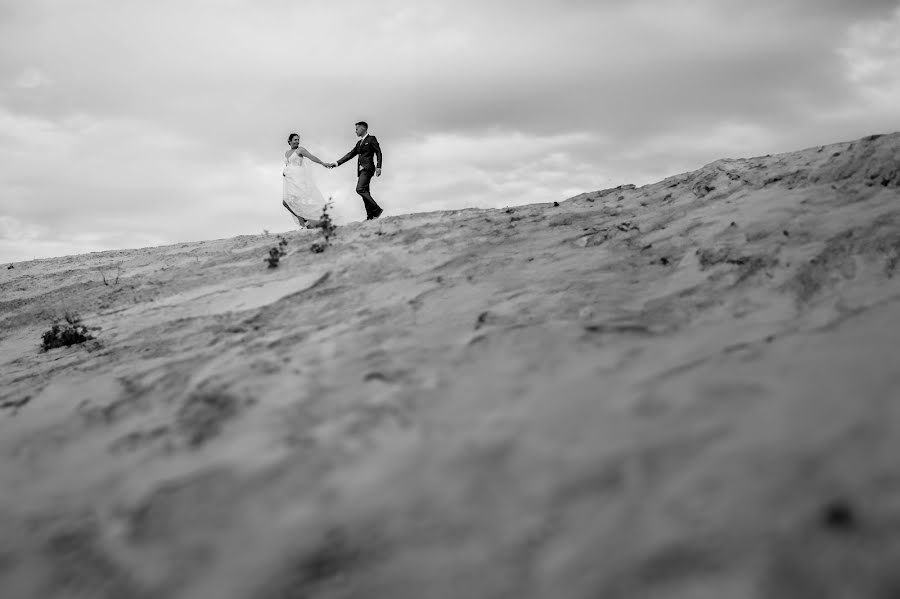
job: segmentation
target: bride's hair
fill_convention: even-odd
[[[297,133],[292,133],[287,137],[288,144],[295,136],[299,138],[299,134]]]

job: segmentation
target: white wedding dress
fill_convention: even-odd
[[[294,214],[306,219],[317,220],[321,218],[325,200],[323,195],[316,184],[309,165],[303,156],[294,151],[284,160],[283,181],[283,200]],[[295,216],[295,220],[299,226],[303,227],[303,223]]]

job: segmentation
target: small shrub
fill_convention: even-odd
[[[274,268],[278,266],[281,257],[286,255],[285,247],[286,249],[288,242],[283,236],[279,235],[278,237],[279,241],[277,246],[270,248],[268,257],[263,259],[268,263],[268,268]]]
[[[49,330],[44,332],[42,336],[42,351],[47,351],[54,348],[71,346],[71,345],[83,343],[94,338],[88,331],[87,327],[82,324],[80,319],[76,314],[65,313],[65,322],[59,323],[55,323]]]
[[[116,271],[116,275],[112,285],[116,285],[118,284],[121,272],[121,266],[117,264]],[[111,284],[107,278],[103,269],[99,269],[104,285],[108,286]]]
[[[319,228],[324,240],[315,242],[310,246],[310,250],[314,253],[322,253],[331,243],[331,239],[335,237],[337,228],[333,222],[328,211],[332,204],[332,199],[330,198],[323,207],[322,216],[320,222]]]
[[[321,231],[326,243],[329,243],[331,238],[335,236],[337,227],[334,224],[328,211],[332,204],[331,197],[323,208],[323,212],[320,225]]]
[[[264,259],[268,264],[268,268],[274,268],[278,266],[280,259],[283,254],[279,250],[278,248],[274,247],[269,250],[269,256]]]

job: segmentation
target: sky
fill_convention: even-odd
[[[367,0],[0,0],[0,262],[293,230],[294,225],[281,204],[281,167],[288,133],[297,131],[308,151],[330,162],[354,147],[354,122],[367,120],[384,153],[383,175],[372,182],[372,193],[388,215],[477,207],[488,208],[563,200],[580,193],[631,183],[642,186],[717,160],[783,152],[900,130],[900,0]],[[317,184],[332,201],[338,224],[365,218],[355,187],[354,161],[331,171],[316,166]]]

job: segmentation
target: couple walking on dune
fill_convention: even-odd
[[[325,201],[323,195],[316,185],[312,173],[306,168],[308,160],[330,169],[341,165],[358,155],[356,194],[360,195],[363,201],[368,220],[376,219],[384,212],[372,197],[370,191],[370,183],[373,176],[381,176],[382,152],[376,137],[368,133],[368,124],[363,121],[355,123],[356,135],[360,138],[352,150],[336,162],[330,163],[324,162],[300,145],[300,136],[296,133],[291,133],[288,138],[289,150],[284,153],[283,186],[283,205],[291,214],[301,228],[315,228],[321,225],[320,219]]]

